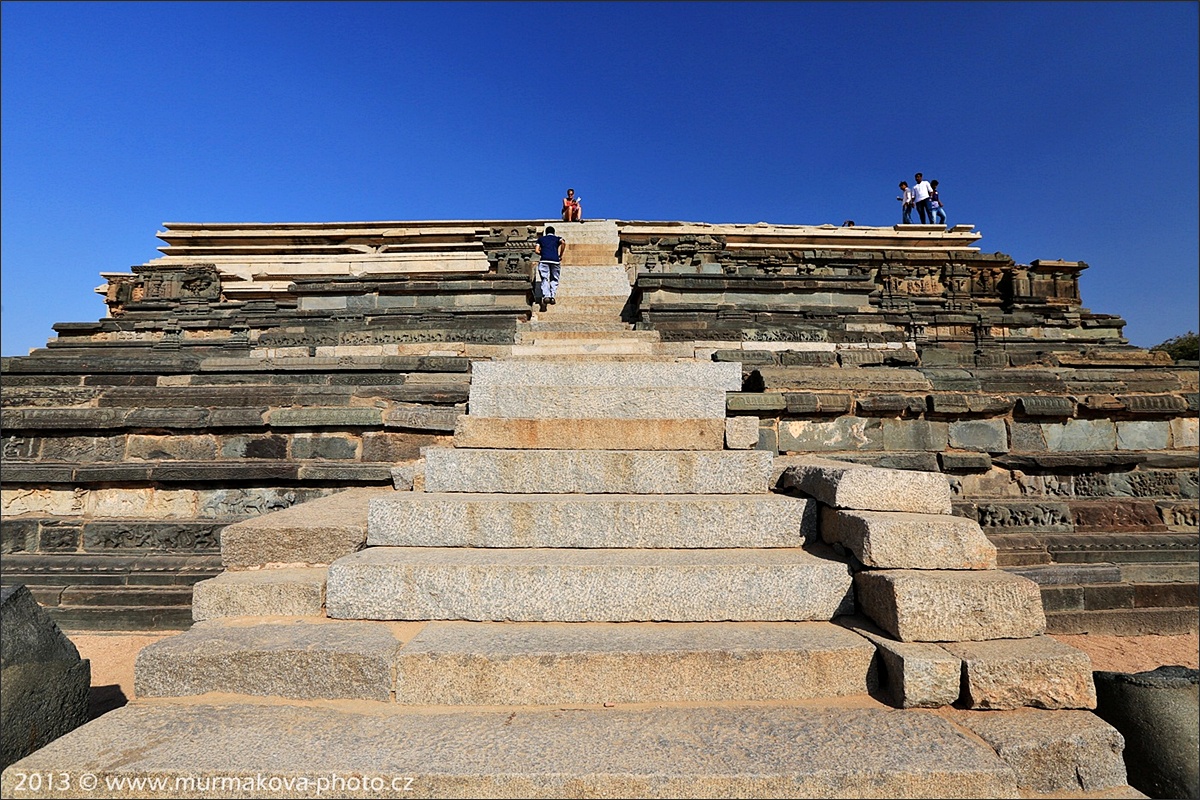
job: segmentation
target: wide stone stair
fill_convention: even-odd
[[[94,776],[107,796],[425,796],[894,797],[1140,796],[1126,785],[1120,734],[1090,713],[1096,697],[1087,656],[1048,638],[1037,584],[996,568],[996,552],[975,522],[951,515],[950,489],[943,476],[808,459],[780,459],[737,442],[725,419],[727,393],[742,388],[742,365],[588,350],[587,338],[535,339],[506,359],[473,363],[468,415],[459,417],[452,447],[432,446],[395,473],[404,490],[358,489],[228,527],[221,538],[227,572],[195,586],[192,629],[142,650],[135,670],[138,700],[91,723],[4,771],[5,797],[24,773],[63,771]],[[523,348],[545,348],[551,358],[530,358]]]

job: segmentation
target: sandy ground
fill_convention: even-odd
[[[83,657],[92,660],[92,680],[91,712],[94,717],[123,705],[134,697],[134,664],[138,652],[147,645],[176,634],[171,633],[67,633]],[[1200,633],[1175,636],[1137,636],[1125,637],[1088,635],[1056,635],[1055,638],[1087,653],[1091,657],[1095,671],[1137,672],[1151,670],[1163,665],[1180,665],[1200,669]]]

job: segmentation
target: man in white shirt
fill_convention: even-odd
[[[930,197],[932,188],[928,181],[923,180],[923,175],[919,172],[915,174],[915,184],[912,190],[914,197],[914,203],[917,209],[921,224],[932,224],[932,211],[930,203]]]

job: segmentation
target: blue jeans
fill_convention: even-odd
[[[939,206],[932,209],[932,224],[939,224],[946,225],[946,215],[943,206]]]
[[[932,214],[930,205],[930,201],[928,198],[916,201],[916,205],[921,223],[922,224],[929,224],[932,218]]]
[[[540,291],[540,297],[543,299],[551,299],[555,297],[556,291],[559,283],[560,271],[560,262],[540,261],[538,267],[538,271]]]
[[[903,208],[902,220],[902,224],[912,224],[912,205],[904,205]]]

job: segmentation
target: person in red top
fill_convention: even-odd
[[[562,212],[562,220],[582,222],[580,199],[575,196],[575,191],[572,187],[567,190],[567,196],[563,199]]]

